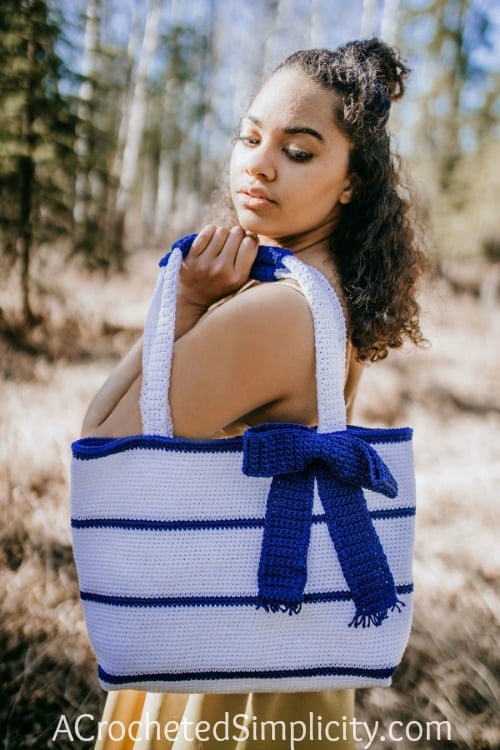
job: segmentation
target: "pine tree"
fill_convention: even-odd
[[[72,228],[73,184],[70,176],[74,170],[74,153],[73,149],[75,117],[71,104],[60,95],[59,84],[64,65],[54,49],[61,32],[60,26],[50,13],[46,0],[3,0],[3,12],[0,17],[0,134],[0,243],[20,277],[22,293],[22,312],[24,324],[31,325],[35,319],[30,296],[30,276],[33,257],[41,244],[58,239]]]

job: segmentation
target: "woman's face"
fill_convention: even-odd
[[[335,95],[324,89],[299,70],[287,69],[274,74],[262,87],[241,122],[238,137],[231,156],[230,173],[231,196],[241,226],[256,233],[263,244],[277,244],[293,249],[302,249],[309,243],[326,239],[334,226],[341,204],[348,203],[351,197],[349,173],[349,141],[334,122]]]

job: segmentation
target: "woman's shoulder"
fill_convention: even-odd
[[[271,404],[286,403],[309,389],[314,372],[314,326],[307,300],[287,285],[266,282],[252,285],[208,310],[190,331],[175,343],[170,393],[175,433],[182,436],[200,437],[213,434],[232,422]]]
[[[296,314],[301,311],[305,316],[310,315],[308,302],[305,294],[298,282],[289,278],[270,282],[262,282],[254,280],[250,280],[234,293],[223,298],[212,305],[204,316],[212,315],[216,310],[218,316],[232,317],[244,312],[251,314],[247,321],[249,325],[259,325],[265,316],[268,323],[275,321],[285,322],[288,314],[293,320]]]

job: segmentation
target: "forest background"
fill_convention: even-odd
[[[214,218],[220,198],[234,129],[263,76],[285,55],[301,47],[334,47],[353,38],[378,35],[401,49],[413,71],[407,98],[393,108],[392,129],[418,191],[420,212],[427,222],[434,275],[422,294],[423,324],[431,349],[397,352],[365,373],[356,410],[356,421],[369,425],[413,424],[419,505],[415,567],[415,623],[407,652],[391,690],[358,691],[357,717],[364,720],[449,721],[453,733],[450,739],[411,735],[393,748],[492,748],[500,746],[497,651],[499,603],[493,589],[500,567],[493,500],[499,479],[500,241],[497,200],[500,193],[500,6],[483,0],[254,0],[147,0],[0,0],[0,501],[2,524],[0,531],[1,668],[0,735],[4,748],[90,747],[64,737],[52,738],[62,712],[71,720],[86,712],[98,718],[103,702],[82,618],[70,540],[68,494],[69,443],[77,438],[85,405],[140,332],[159,260],[172,240]]]

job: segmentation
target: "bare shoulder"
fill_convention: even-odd
[[[252,312],[250,323],[257,325],[261,321],[263,316],[272,315],[274,321],[284,324],[289,320],[290,323],[297,322],[312,323],[312,318],[308,302],[298,283],[293,280],[284,279],[279,281],[260,283],[256,284],[231,297],[224,305],[217,308],[220,312],[224,311],[230,316],[237,316],[243,313]],[[299,320],[295,319],[298,314]]]
[[[278,282],[254,285],[207,312],[188,333],[175,343],[171,385],[171,400],[174,428],[179,435],[209,435],[258,408],[295,397],[308,387],[314,368],[314,331],[311,313],[306,299],[294,289]]]
[[[218,335],[219,329],[224,331],[225,338],[232,331],[235,338],[240,339],[239,348],[244,347],[250,355],[261,356],[270,366],[278,359],[282,363],[288,362],[290,366],[298,367],[314,354],[314,330],[312,314],[307,300],[298,288],[277,281],[258,284],[233,297],[225,304],[218,308],[212,319],[214,334]]]

